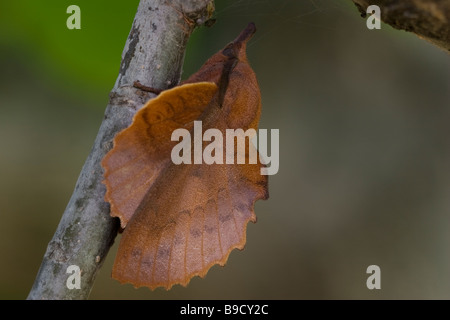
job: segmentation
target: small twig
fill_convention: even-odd
[[[157,89],[152,87],[146,86],[140,83],[138,79],[137,81],[134,81],[133,86],[134,87],[140,89],[140,90],[156,94],[157,95],[158,95],[163,91],[165,90],[161,89]]]

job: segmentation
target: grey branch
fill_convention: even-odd
[[[445,50],[450,51],[450,0],[411,0],[407,1],[403,0],[352,0],[357,6],[363,17],[365,17],[368,5],[378,5],[381,10],[381,20],[386,23],[397,29],[410,31],[440,47]]]
[[[118,221],[109,217],[109,205],[104,201],[105,187],[102,183],[103,173],[100,163],[105,154],[111,149],[114,136],[129,125],[135,112],[153,95],[133,87],[134,81],[138,80],[141,84],[158,89],[166,89],[179,83],[186,45],[190,35],[195,27],[204,23],[211,17],[214,9],[213,0],[141,0],[123,52],[119,75],[110,95],[110,100],[92,149],[83,167],[71,197],[55,233],[48,246],[28,299],[88,299],[97,272],[101,266],[118,231]],[[69,289],[66,283],[71,274],[66,273],[69,265],[77,265],[81,270],[81,289]]]

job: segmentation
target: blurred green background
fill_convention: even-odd
[[[170,290],[135,289],[111,279],[110,274],[119,238],[111,250],[92,290],[91,299],[306,299],[450,299],[450,142],[450,55],[415,37],[382,24],[382,30],[369,30],[350,0],[221,1],[216,0],[216,24],[211,28],[199,28],[191,38],[186,56],[183,77],[192,73],[210,56],[230,41],[252,20],[258,29],[248,48],[249,59],[258,77],[262,93],[263,107],[260,128],[280,128],[280,169],[277,175],[269,177],[270,199],[256,204],[258,223],[248,225],[246,250],[232,252],[225,268],[214,266],[204,279],[194,278],[187,288],[177,286]],[[139,1],[63,1],[2,1],[0,5],[0,223],[0,299],[25,299],[31,287],[46,249],[72,192],[79,173],[93,143],[119,69],[122,51]],[[381,267],[381,290],[368,290],[366,268],[373,263]],[[71,3],[81,7],[81,30],[68,30],[66,9]]]

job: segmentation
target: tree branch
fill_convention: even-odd
[[[397,29],[410,31],[440,47],[450,52],[450,0],[411,0],[407,1],[403,0],[353,0],[364,18],[368,5],[378,5],[381,10],[381,19],[386,23]]]
[[[102,159],[112,146],[112,140],[117,133],[129,125],[135,112],[153,95],[133,87],[134,80],[152,88],[165,89],[177,85],[179,81],[187,42],[195,26],[205,23],[211,16],[214,9],[213,0],[141,0],[123,52],[119,75],[110,94],[110,101],[105,111],[105,115],[92,149],[83,167],[71,197],[55,233],[48,246],[34,284],[27,299],[86,299],[90,293],[97,272],[101,266],[117,233],[119,223],[109,216],[109,205],[104,200],[105,188],[102,183],[103,173],[100,163]],[[81,289],[70,289],[65,285],[69,276],[66,272],[69,265],[77,265],[81,270]]]

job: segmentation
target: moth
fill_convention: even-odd
[[[256,222],[254,204],[258,199],[268,199],[268,178],[259,170],[264,166],[259,160],[251,165],[248,160],[243,164],[193,164],[174,164],[171,160],[171,151],[178,141],[172,141],[171,136],[175,129],[184,128],[192,132],[195,121],[202,121],[203,129],[215,128],[224,133],[226,129],[257,129],[261,111],[261,94],[255,74],[247,61],[246,44],[256,30],[255,25],[251,22],[237,38],[205,62],[199,70],[180,85],[162,92],[136,113],[130,126],[116,135],[113,147],[102,160],[106,188],[105,201],[110,203],[111,216],[119,218],[123,231],[111,276],[122,283],[130,283],[137,287],[146,286],[152,289],[162,286],[169,290],[175,284],[186,286],[193,276],[203,277],[214,264],[224,265],[233,249],[243,249],[246,242],[246,229],[249,221]],[[254,146],[250,142],[244,156],[248,158],[249,153]]]

